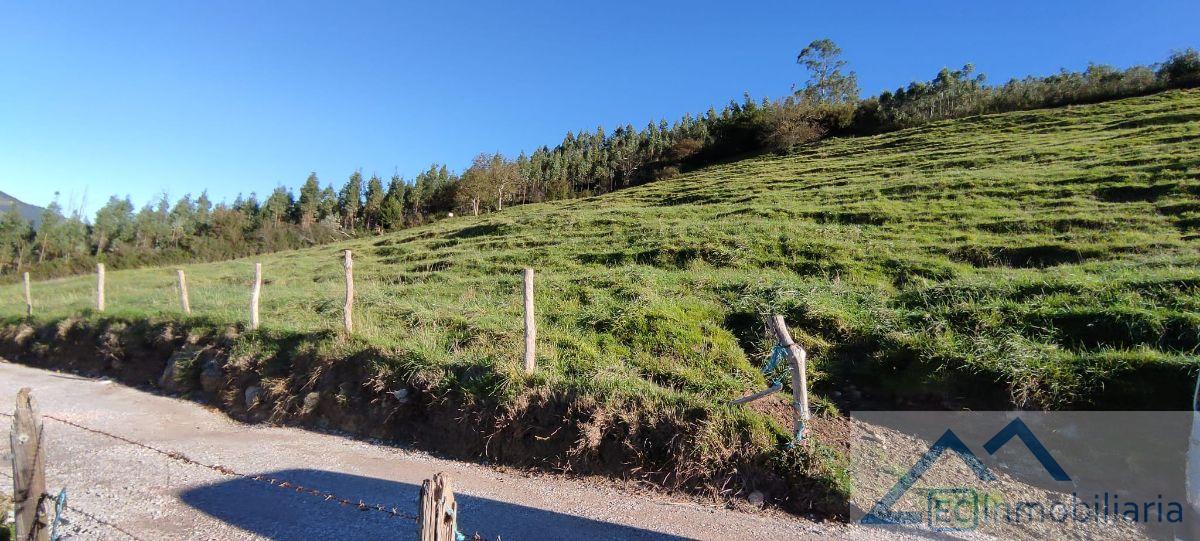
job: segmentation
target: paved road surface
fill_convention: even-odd
[[[200,462],[254,475],[261,474],[357,501],[396,507],[397,513],[414,515],[421,481],[440,471],[449,473],[459,498],[461,530],[508,541],[566,539],[880,539],[882,532],[833,524],[820,524],[777,513],[750,514],[656,494],[630,493],[606,484],[550,475],[531,476],[501,471],[483,465],[440,459],[421,452],[292,428],[244,425],[197,404],[143,392],[113,383],[0,362],[0,411],[11,413],[13,398],[20,387],[32,387],[42,413],[184,455]],[[191,465],[137,446],[46,418],[47,471],[49,490],[68,487],[69,505],[116,525],[139,539],[415,539],[415,522],[381,512],[339,505],[319,497]],[[120,532],[69,510],[69,539],[130,539]],[[11,495],[10,472],[0,468],[0,486]],[[9,463],[8,447],[4,444],[0,464]]]

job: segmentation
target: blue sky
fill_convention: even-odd
[[[65,205],[85,203],[89,214],[112,194],[131,195],[138,206],[165,190],[173,197],[206,189],[217,200],[255,191],[263,195],[281,183],[296,188],[311,171],[339,185],[354,170],[411,176],[435,161],[460,171],[478,151],[513,153],[558,142],[567,130],[672,119],[742,96],[780,96],[805,77],[793,58],[812,39],[828,36],[841,45],[866,94],[931,77],[941,68],[972,62],[995,83],[1012,77],[1085,67],[1091,61],[1123,66],[1161,61],[1173,48],[1200,47],[1200,2],[878,2],[339,2],[317,3],[240,0],[193,2],[0,2],[0,190],[33,204],[46,205],[58,190]]]

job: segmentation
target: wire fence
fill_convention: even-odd
[[[243,473],[222,465],[205,463],[190,457],[179,451],[167,450],[124,436],[80,424],[57,416],[42,414],[41,417],[84,431],[116,440],[188,465],[209,470],[225,476],[238,478],[275,487],[288,492],[303,495],[315,496],[319,502],[325,502],[342,507],[353,508],[363,511],[380,513],[386,516],[417,522],[421,519],[414,513],[405,512],[393,507],[375,503],[368,503],[361,499],[355,500],[337,495],[333,492],[304,486],[294,482],[265,475]],[[107,520],[67,503],[65,508],[99,524],[109,527],[132,539],[142,539]],[[0,416],[12,418],[12,414],[0,411]],[[0,471],[1,475],[11,481],[12,477],[7,473]],[[44,493],[43,498],[54,498]]]
[[[138,541],[144,541],[144,539],[107,520],[71,504],[63,503],[64,508],[85,518],[98,525],[110,528],[122,534],[131,539]],[[12,476],[6,472],[0,470],[0,476],[9,481],[13,480]],[[53,500],[55,497],[48,493],[42,493],[43,500]],[[4,413],[0,413],[0,415],[11,417],[11,415]]]
[[[345,336],[373,337],[392,336],[388,326],[396,322],[390,318],[397,308],[395,292],[387,289],[390,280],[380,281],[369,273],[356,279],[351,250],[344,250],[343,277],[344,291],[335,295],[327,285],[335,282],[322,276],[324,268],[303,271],[313,273],[313,281],[305,280],[303,285],[295,283],[294,271],[268,277],[261,262],[253,262],[254,274],[249,288],[250,298],[249,306],[243,305],[245,287],[239,277],[217,271],[202,273],[198,299],[190,298],[187,275],[183,269],[175,269],[175,280],[168,283],[162,269],[127,270],[138,274],[106,280],[102,264],[98,266],[93,286],[84,275],[51,281],[33,282],[25,272],[25,311],[28,321],[34,321],[35,301],[38,314],[51,314],[51,319],[105,313],[106,307],[131,310],[122,317],[152,318],[162,316],[191,318],[194,312],[207,321],[243,326],[250,331],[266,328],[296,332],[324,332],[337,328]],[[526,373],[533,373],[537,367],[536,318],[534,314],[534,268],[523,268],[523,319],[524,339],[523,368]],[[110,285],[117,288],[115,300],[105,291]],[[268,301],[271,305],[265,314],[260,314],[260,307]],[[339,310],[332,309],[339,299],[343,302]],[[340,321],[331,326],[334,313]],[[39,287],[54,281],[54,287]],[[168,287],[175,293],[165,294]],[[470,288],[472,298],[476,288]]]

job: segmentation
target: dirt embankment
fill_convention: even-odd
[[[758,493],[787,511],[819,518],[845,517],[849,495],[838,449],[822,446],[756,445],[729,433],[714,439],[706,410],[699,408],[684,414],[544,389],[529,389],[503,404],[437,388],[436,374],[398,369],[377,361],[387,353],[367,350],[349,357],[327,359],[307,345],[320,340],[337,340],[337,336],[268,337],[245,335],[236,327],[185,328],[179,323],[71,318],[38,326],[17,322],[0,328],[0,355],[27,365],[109,377],[130,385],[213,404],[236,420],[294,425],[404,442],[453,457],[549,471],[606,476],[649,483],[666,489],[706,495],[722,501]],[[266,358],[237,354],[239,340],[273,340],[273,354]],[[817,420],[812,428],[819,441],[822,431],[837,431],[836,423]],[[461,381],[469,381],[473,375],[453,374]]]

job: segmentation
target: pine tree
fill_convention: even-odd
[[[321,192],[319,198],[317,218],[318,221],[330,221],[337,223],[340,219],[338,212],[338,197],[332,185],[327,185]]]
[[[364,225],[368,229],[376,229],[380,227],[384,199],[386,194],[381,180],[377,175],[373,175],[367,183],[365,198],[362,212]]]
[[[342,225],[346,230],[353,231],[357,225],[362,206],[362,177],[360,172],[356,171],[351,176],[340,192],[338,201],[339,213],[342,219]]]
[[[302,186],[300,192],[298,204],[299,216],[299,222],[302,228],[306,230],[312,226],[318,219],[320,202],[321,191],[316,173],[312,172]]]
[[[197,230],[202,234],[207,233],[210,229],[212,225],[212,220],[213,206],[206,190],[201,192],[196,202],[196,207],[195,218]]]
[[[275,225],[279,225],[289,218],[292,213],[294,202],[293,196],[290,190],[283,186],[279,186],[274,189],[272,193],[265,202],[261,210],[263,221]]]
[[[398,229],[404,226],[405,202],[407,194],[407,185],[399,175],[393,175],[384,198],[380,215],[380,226],[388,230]]]

